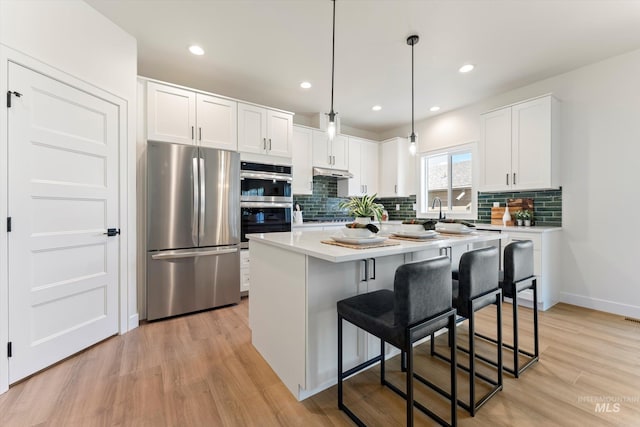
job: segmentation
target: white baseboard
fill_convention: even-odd
[[[132,330],[138,327],[139,325],[139,315],[137,312],[129,317],[128,323],[128,327],[127,332]]]
[[[619,303],[612,301],[584,296],[565,292],[560,292],[560,301],[569,304],[624,316],[640,319],[640,307],[632,305]]]

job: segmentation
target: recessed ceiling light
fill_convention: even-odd
[[[430,109],[431,112],[435,112],[440,110],[440,107],[438,106],[432,106]]]
[[[200,46],[194,45],[193,45],[189,47],[189,50],[192,54],[197,55],[199,56],[204,54],[204,50]]]
[[[379,111],[383,108],[379,105],[374,105],[372,108],[373,111]]]
[[[474,69],[474,65],[470,64],[466,64],[459,68],[459,72],[464,73],[466,73],[471,71]]]
[[[306,81],[300,83],[300,87],[304,89],[308,89],[312,87],[311,83]]]

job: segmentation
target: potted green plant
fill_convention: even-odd
[[[376,194],[370,196],[366,195],[359,197],[352,197],[348,200],[339,202],[339,208],[347,210],[349,215],[354,216],[356,222],[367,223],[373,218],[378,221],[381,221],[384,208],[383,205],[375,202]]]
[[[522,210],[515,212],[516,225],[521,226],[523,225],[524,217],[524,211]]]
[[[524,210],[522,214],[523,220],[525,226],[531,226],[532,214],[532,212],[528,210]]]

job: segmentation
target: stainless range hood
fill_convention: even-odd
[[[327,168],[315,167],[313,169],[313,176],[326,176],[340,178],[353,178],[353,174],[345,170],[340,170]]]

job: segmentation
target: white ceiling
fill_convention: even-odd
[[[613,56],[640,48],[640,1],[590,0],[440,0],[336,0],[335,108],[345,125],[378,133],[409,123],[411,116],[411,48],[406,43],[407,35],[418,34],[421,40],[415,47],[415,112],[417,121],[497,94]],[[138,40],[138,71],[141,75],[303,114],[328,112],[330,107],[332,2],[328,0],[85,0],[92,6]],[[201,45],[207,53],[201,57],[192,56],[186,49],[191,44]],[[476,64],[476,69],[467,75],[456,71],[466,62]],[[310,90],[302,90],[298,84],[306,79],[314,85]],[[439,113],[428,112],[434,104],[442,107]],[[384,107],[378,113],[370,110],[375,103]]]

